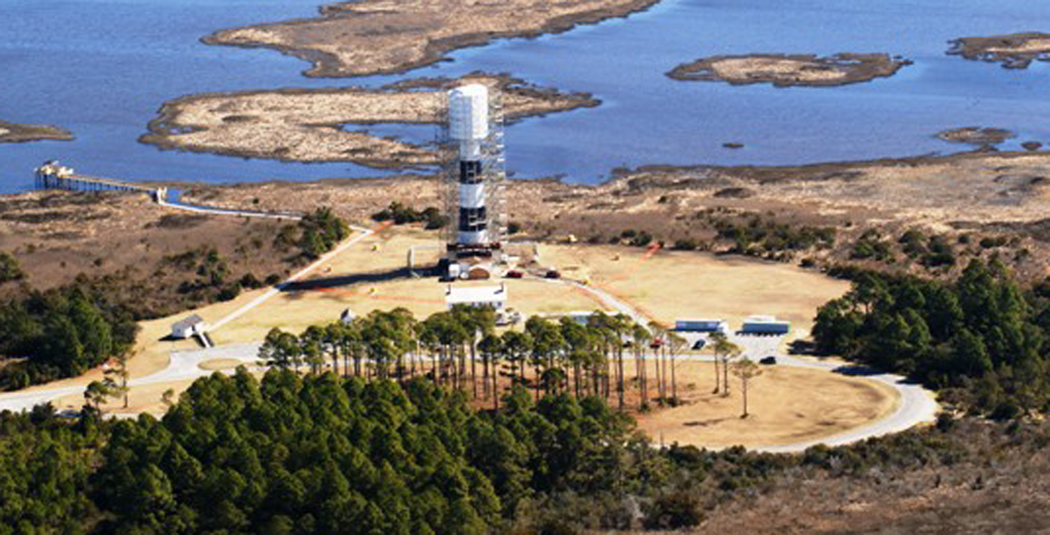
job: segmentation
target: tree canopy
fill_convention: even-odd
[[[883,275],[865,274],[859,277],[848,295],[828,303],[819,310],[813,332],[818,348],[824,352],[838,354],[878,368],[903,373],[939,389],[947,389],[947,397],[977,409],[1008,417],[1027,410],[1047,410],[1050,406],[1050,372],[1047,368],[1050,326],[1047,299],[1034,294],[1026,296],[1002,265],[994,261],[989,265],[975,259],[955,282],[949,283]]]

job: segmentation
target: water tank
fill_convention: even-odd
[[[488,90],[487,86],[479,84],[472,84],[459,87],[449,92],[449,107],[450,135],[453,140],[465,141],[485,139],[488,135],[489,119],[488,115],[489,109]]]

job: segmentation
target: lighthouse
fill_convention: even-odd
[[[504,176],[501,129],[498,120],[498,107],[493,106],[489,88],[479,83],[457,87],[448,92],[448,112],[447,137],[452,161],[447,165],[448,197],[446,204],[454,225],[448,234],[448,275],[452,278],[488,278],[498,257],[501,237],[500,192]]]
[[[485,171],[482,160],[482,145],[489,135],[489,96],[487,87],[478,83],[453,89],[449,94],[449,127],[451,140],[458,145],[458,212],[457,245],[464,249],[475,248],[481,249],[489,245],[487,223]]]

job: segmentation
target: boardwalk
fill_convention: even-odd
[[[287,220],[301,220],[303,215],[297,213],[277,212],[268,212],[212,207],[187,203],[169,199],[169,189],[164,186],[150,186],[113,179],[76,174],[72,168],[61,166],[58,161],[51,160],[35,170],[35,185],[37,190],[48,190],[52,189],[89,192],[116,191],[148,194],[154,202],[161,206],[180,210],[217,215]]]
[[[35,170],[35,181],[36,189],[56,189],[74,191],[115,191],[138,192],[155,195],[157,189],[112,179],[75,174],[71,168],[63,167],[51,160]]]

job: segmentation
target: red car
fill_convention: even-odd
[[[507,278],[516,279],[520,279],[524,277],[524,273],[520,271],[516,270],[511,270],[507,272],[506,271],[505,277]]]

